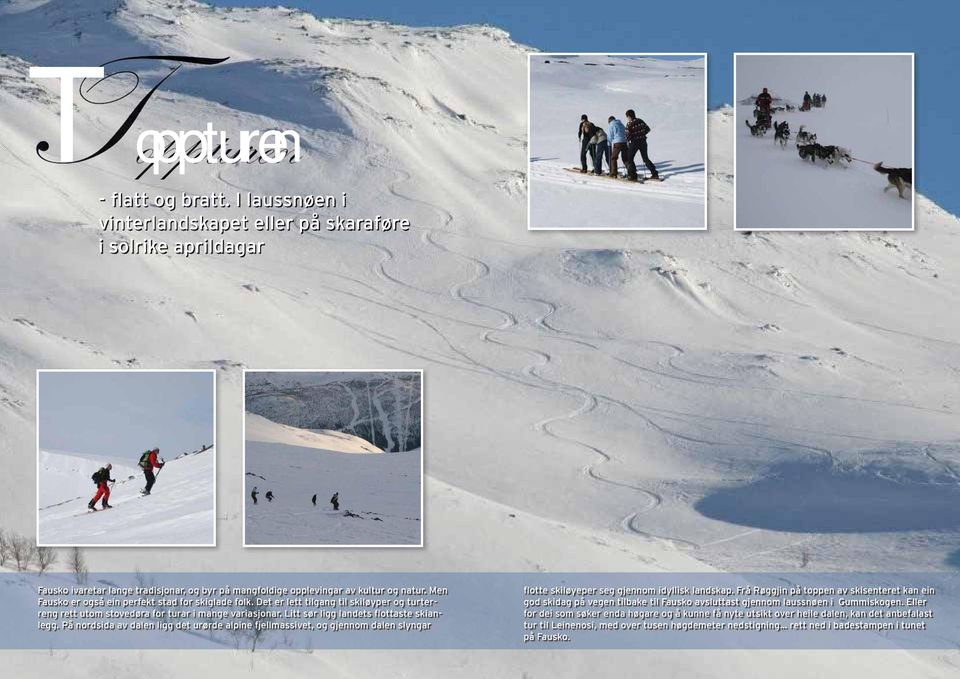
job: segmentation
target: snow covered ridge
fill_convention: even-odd
[[[245,416],[245,438],[246,442],[276,443],[336,452],[366,454],[380,454],[384,451],[358,436],[330,430],[308,430],[277,423],[255,414],[247,412]]]

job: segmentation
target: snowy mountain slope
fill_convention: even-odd
[[[420,545],[422,520],[420,471],[421,453],[420,449],[388,455],[359,455],[280,443],[255,442],[248,439],[245,449],[245,481],[247,497],[256,486],[261,494],[258,504],[245,498],[246,532],[246,545]],[[334,510],[328,500],[335,492],[339,493],[340,509]],[[267,491],[273,491],[274,498],[271,502],[264,498]],[[318,498],[315,506],[310,500],[315,494]]]
[[[139,470],[114,466],[113,475],[117,482],[111,490],[110,501],[113,508],[90,513],[86,506],[96,491],[87,474],[73,476],[74,489],[83,492],[82,497],[40,508],[38,524],[39,543],[51,545],[212,545],[215,541],[215,495],[213,486],[215,449],[210,447],[204,451],[170,460],[160,471],[151,496],[140,496],[144,481]],[[73,458],[47,453],[40,461],[55,470],[69,470]],[[58,478],[59,487],[66,488],[65,482]],[[43,478],[41,488],[47,482]]]
[[[886,167],[913,167],[913,64],[911,56],[806,56],[798,57],[738,55],[737,60],[737,108],[736,151],[737,229],[781,228],[790,229],[911,229],[913,210],[912,194],[899,200],[894,189],[883,194],[888,179],[874,171],[871,164],[882,161]],[[827,106],[806,111],[785,111],[773,113],[775,122],[788,121],[792,138],[785,150],[774,144],[772,131],[762,138],[753,138],[743,120],[753,121],[753,101],[764,86],[773,94],[798,103],[806,91],[827,94]],[[807,132],[817,134],[817,144],[844,146],[858,159],[845,168],[829,167],[823,162],[804,161],[798,156],[795,140],[802,124]]]
[[[245,416],[245,437],[248,442],[277,443],[304,448],[313,448],[344,453],[374,454],[384,452],[370,443],[358,437],[340,432],[325,430],[306,430],[274,422],[258,415],[247,412]]]
[[[582,56],[532,55],[530,59],[530,225],[534,228],[704,228],[705,176],[705,59],[671,60],[592,55]],[[624,112],[631,108],[652,128],[649,138],[650,156],[667,182],[636,185],[568,172],[564,168],[579,168],[580,143],[574,133],[583,113],[606,131],[610,114],[625,122]],[[637,154],[638,171],[647,172]]]
[[[53,1],[0,23],[8,72],[0,92],[0,175],[14,198],[3,205],[5,249],[0,250],[0,424],[6,451],[33,451],[34,366],[215,366],[220,370],[219,429],[224,450],[240,451],[241,366],[306,366],[333,369],[423,365],[428,416],[426,549],[336,554],[241,552],[240,502],[247,499],[235,458],[217,474],[222,502],[217,550],[171,551],[151,560],[154,568],[304,570],[533,568],[534,554],[543,568],[616,569],[643,558],[647,568],[792,569],[808,554],[810,569],[953,569],[960,529],[939,519],[890,531],[890,512],[878,512],[871,526],[845,520],[896,488],[953,501],[953,474],[959,466],[960,330],[955,312],[960,241],[957,220],[918,195],[915,234],[745,234],[732,232],[732,143],[744,121],[729,108],[710,113],[710,230],[705,233],[527,233],[525,229],[525,49],[494,28],[412,29],[371,22],[324,20],[286,9],[229,10],[137,0],[95,20]],[[274,87],[270,72],[283,69],[340,117],[334,131],[301,128],[311,159],[296,168],[193,168],[185,177],[134,182],[130,140],[75,172],[36,161],[33,146],[57,133],[53,84],[22,79],[30,63],[57,63],[67,49],[108,56],[141,53],[143,45],[250,60],[255,87]],[[410,234],[270,235],[259,259],[94,257],[102,186],[129,191],[146,186],[199,193],[239,186],[266,193],[362,188],[356,212],[408,215],[415,228]],[[778,505],[775,524],[731,511],[731,499],[757,488],[760,497],[796,463],[803,483],[858,490],[838,497],[833,525],[800,526]],[[265,114],[206,99],[191,85],[192,94],[167,91],[151,102],[143,125],[205,122],[255,129]],[[11,528],[32,526],[32,460],[0,479]],[[76,145],[92,149],[120,115],[85,111]],[[143,556],[120,550],[98,550],[90,559],[132,570]],[[562,539],[573,533],[602,540],[580,562]],[[502,518],[503,507],[529,518],[526,530]],[[484,526],[466,543],[461,526]]]
[[[94,493],[87,497],[87,491],[94,487],[91,478],[92,474],[108,462],[102,459],[55,451],[40,450],[39,454],[38,471],[38,504],[42,508],[83,497],[86,503]],[[140,473],[135,466],[119,464],[114,464],[112,470],[113,477],[118,480]]]

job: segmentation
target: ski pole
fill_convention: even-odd
[[[161,467],[157,472],[155,476],[155,479],[159,477],[159,475],[164,467],[166,463],[165,459],[161,458]]]

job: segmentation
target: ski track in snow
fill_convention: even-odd
[[[377,361],[410,358],[426,368],[487,381],[538,399],[536,413],[517,407],[512,423],[527,446],[538,438],[579,478],[587,495],[616,495],[617,515],[584,519],[694,551],[707,563],[735,563],[721,546],[769,543],[760,555],[787,549],[772,532],[714,523],[673,522],[699,495],[761,473],[769,461],[785,456],[836,465],[865,447],[915,446],[903,459],[922,459],[954,479],[957,467],[923,440],[830,419],[831,411],[868,410],[876,421],[918,416],[939,424],[930,439],[950,436],[950,389],[929,393],[902,385],[907,365],[896,365],[884,351],[892,336],[922,361],[935,353],[955,355],[949,325],[925,333],[914,319],[898,325],[890,314],[850,316],[847,297],[832,299],[812,276],[832,268],[832,236],[817,240],[766,234],[723,235],[724,225],[685,240],[662,233],[640,239],[601,234],[529,234],[517,232],[525,190],[522,182],[497,187],[527,154],[518,131],[486,111],[469,111],[470,96],[431,97],[387,81],[402,77],[393,71],[378,85],[354,63],[349,86],[329,85],[352,135],[337,151],[361,160],[343,165],[371,178],[367,200],[389,213],[411,213],[415,238],[346,238],[310,232],[296,248],[318,252],[335,248],[334,256],[285,257],[281,264],[248,258],[240,265],[198,258],[211,289],[234,289],[254,283],[266,308],[280,308],[294,331],[301,316],[378,350]],[[417,178],[423,166],[392,148],[376,98],[398,96],[425,109],[390,108],[389,113],[431,130],[462,137],[478,151],[494,150],[466,181],[476,181],[477,203],[455,193],[448,198],[439,174],[437,190]],[[842,240],[843,266],[929,287],[934,268],[924,251],[940,252],[934,244],[915,249],[897,241],[874,241],[850,235]],[[69,359],[82,350],[90,361],[119,354],[110,341],[48,314],[19,312],[3,320],[4,341],[60,347]],[[564,248],[610,248],[635,255],[640,263],[628,288],[606,291],[564,279],[555,258]],[[697,195],[693,172],[671,176],[660,186],[632,186],[581,177],[535,160],[536,175],[565,186],[595,185],[599,194],[662,195],[665,202],[691,203]],[[266,188],[233,171],[214,173],[204,188],[267,192]],[[618,322],[620,295],[649,305],[655,317],[644,323]],[[711,160],[711,201],[724,202],[732,189],[730,169]],[[817,329],[804,336],[802,325],[811,320],[844,340],[823,337],[822,344],[843,347],[846,364],[818,344]],[[727,139],[737,118],[723,111],[711,113],[711,134]],[[481,229],[472,212],[490,203],[506,217]],[[452,485],[493,492],[490,479],[463,480],[444,470]],[[157,360],[147,348],[141,356],[112,359],[132,366]],[[210,315],[194,314],[193,323],[217,338]],[[798,407],[802,416],[781,418],[766,403],[781,403],[784,414]],[[68,186],[51,180],[51,188],[64,198],[72,196]],[[816,268],[802,258],[807,248],[823,258]],[[243,365],[263,358],[238,354],[228,365]],[[614,421],[629,435],[604,431],[604,422]],[[129,177],[109,166],[103,174],[129,182]],[[694,479],[684,483],[683,465],[693,463]],[[307,211],[274,210],[285,217]],[[282,247],[280,240],[270,242],[271,254]],[[826,419],[812,424],[817,407]],[[768,324],[778,331],[753,334]]]

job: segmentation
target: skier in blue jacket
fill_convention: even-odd
[[[625,125],[613,116],[609,116],[608,121],[609,126],[607,134],[609,143],[611,148],[610,171],[610,177],[618,177],[618,157],[622,157],[625,166],[629,165],[627,150],[627,139]]]

